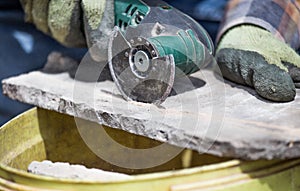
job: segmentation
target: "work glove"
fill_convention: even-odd
[[[100,46],[107,47],[107,38],[114,25],[114,11],[113,0],[41,0],[20,0],[25,12],[25,17],[26,21],[33,23],[38,29],[51,36],[62,44],[69,47],[82,47],[87,45],[90,47],[96,43],[100,43]]]
[[[259,95],[269,100],[282,102],[291,101],[294,99],[296,92],[296,87],[300,88],[300,56],[288,45],[275,38],[270,32],[254,25],[241,25],[233,28],[223,35],[218,45],[216,53],[216,58],[219,66],[224,77],[237,83],[253,87]]]

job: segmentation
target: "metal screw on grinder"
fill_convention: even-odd
[[[150,61],[148,55],[143,51],[138,51],[135,53],[134,60],[134,64],[136,67],[136,69],[142,72],[146,72],[148,70],[150,63]]]
[[[137,37],[139,38],[134,38],[130,40],[134,43],[131,43],[132,47],[130,50],[128,61],[129,65],[132,72],[136,77],[141,79],[145,79],[149,74],[148,70],[150,69],[151,61],[153,58],[157,56],[157,54],[152,45],[145,39],[141,37]]]

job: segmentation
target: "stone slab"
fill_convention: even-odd
[[[13,99],[47,109],[89,120],[115,128],[178,146],[192,149],[202,153],[208,153],[219,156],[254,160],[263,159],[283,159],[300,157],[300,91],[297,89],[297,97],[293,102],[285,103],[274,103],[261,99],[251,88],[247,88],[225,81],[212,71],[208,69],[196,73],[186,79],[176,80],[174,87],[175,92],[160,106],[135,102],[128,102],[123,99],[112,81],[89,82],[78,80],[74,80],[68,72],[56,73],[48,73],[36,71],[7,79],[2,82],[4,94]]]
[[[85,166],[81,165],[76,165],[63,162],[53,162],[45,160],[45,161],[40,162],[36,161],[31,162],[29,166],[28,167],[28,172],[32,173],[37,175],[48,176],[61,179],[74,179],[92,181],[113,181],[130,180],[134,178],[130,176],[129,175],[120,173],[104,171],[99,169],[91,168],[86,168]]]

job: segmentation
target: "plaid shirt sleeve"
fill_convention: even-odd
[[[279,39],[289,44],[292,48],[296,49],[300,48],[300,0],[231,0],[228,4],[226,13],[225,17],[218,34],[217,41],[219,40],[222,35],[229,29],[237,25],[244,24],[253,24],[264,28],[272,33]]]

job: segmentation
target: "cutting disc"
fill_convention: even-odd
[[[115,27],[112,35],[110,39],[108,48],[109,52],[109,67],[114,81],[122,95],[126,100],[130,100],[148,103],[160,104],[165,100],[170,93],[172,89],[175,76],[175,63],[172,55],[160,56],[155,47],[147,40],[141,37],[133,37],[129,39],[126,39],[118,27]]]

